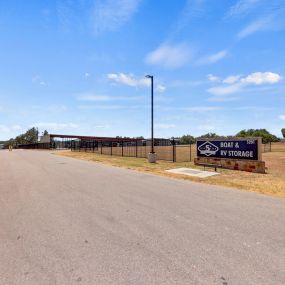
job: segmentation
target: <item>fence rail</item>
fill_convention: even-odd
[[[144,142],[139,140],[130,142],[126,141],[122,142],[109,142],[87,141],[72,141],[67,144],[56,143],[40,143],[20,145],[17,148],[28,149],[59,149],[64,148],[71,149],[71,151],[90,152],[105,155],[128,157],[147,158],[148,154],[151,150],[151,146],[143,143]],[[196,144],[181,145],[177,144],[170,140],[168,145],[154,145],[154,151],[156,152],[158,160],[162,160],[176,162],[191,162],[196,156]],[[285,142],[262,144],[262,153],[273,152],[285,152]]]
[[[142,145],[141,141],[134,142],[130,142],[112,143],[108,144],[99,142],[95,142],[73,141],[71,144],[71,151],[89,152],[93,152],[98,154],[118,156],[126,157],[130,157],[147,158],[148,154],[151,150],[151,145]],[[154,146],[154,151],[156,152],[158,160],[163,160],[177,162],[184,162],[191,161],[196,155],[196,151],[194,145],[178,145],[174,143],[170,144],[168,145],[160,146]]]

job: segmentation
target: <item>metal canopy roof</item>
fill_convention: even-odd
[[[69,135],[58,134],[50,134],[50,138],[69,138],[74,139],[89,140],[106,141],[136,141],[140,139],[130,138],[124,138],[106,137],[88,136]]]

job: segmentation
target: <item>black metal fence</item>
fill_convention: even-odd
[[[285,152],[285,142],[279,141],[281,142],[270,142],[262,145],[262,151],[263,153],[270,152]]]
[[[129,141],[125,140],[116,141],[80,140],[72,140],[70,141],[54,141],[50,143],[40,143],[19,145],[16,147],[23,149],[71,149],[71,151],[84,152],[90,152],[105,155],[128,157],[147,158],[148,154],[151,150],[151,144],[149,140],[133,140]],[[181,145],[173,140],[157,140],[155,142],[154,151],[156,152],[158,160],[162,160],[176,162],[191,162],[196,156],[196,144]],[[275,143],[262,144],[262,153],[273,152],[285,152],[285,142],[277,142]]]
[[[124,157],[128,157],[147,158],[148,154],[151,150],[151,146],[149,141],[144,140],[128,141],[121,141],[117,142],[111,141],[110,142],[106,141],[102,142],[98,141],[79,141],[72,141],[71,146],[71,151],[86,152],[91,152],[104,155],[120,156]],[[154,150],[156,152],[158,160],[163,160],[175,162],[183,162],[192,161],[192,160],[196,153],[196,148],[192,145],[179,145],[174,141],[170,140],[166,140],[160,141],[157,140],[155,143]]]
[[[52,149],[52,144],[50,143],[35,143],[31,144],[25,144],[17,145],[16,148],[23,149]]]

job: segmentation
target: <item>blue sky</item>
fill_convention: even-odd
[[[153,74],[155,79],[155,137],[179,136],[188,133],[196,136],[210,131],[225,135],[234,134],[244,128],[265,128],[281,137],[280,129],[285,126],[285,4],[284,0],[176,0],[88,0],[28,1],[0,1],[0,139],[7,139],[15,136],[32,126],[37,126],[41,132],[45,129],[52,133],[79,134],[105,136],[150,136],[150,82],[143,77],[147,74]]]

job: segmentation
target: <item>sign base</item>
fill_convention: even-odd
[[[151,163],[156,163],[157,157],[156,153],[149,153],[148,156],[148,162]]]
[[[221,165],[221,167],[227,169],[244,171],[256,173],[265,173],[265,161],[248,160],[228,159],[218,158],[202,157],[198,157],[193,160],[196,165],[211,164],[215,165],[213,164]]]

